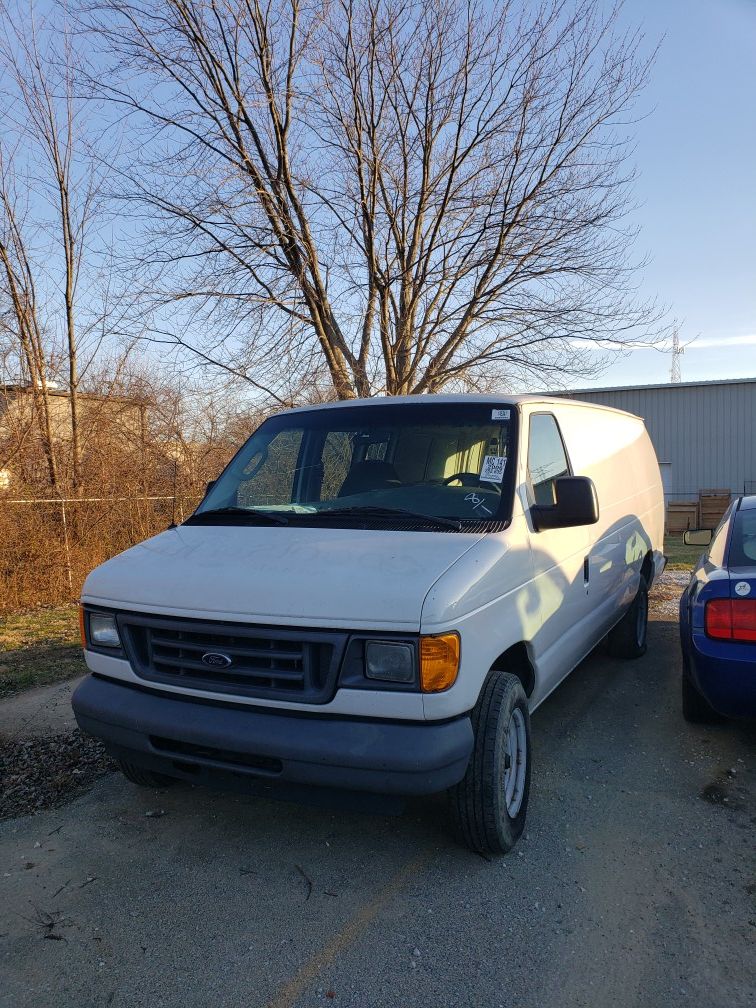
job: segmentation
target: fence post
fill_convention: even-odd
[[[70,592],[73,597],[73,586],[72,567],[70,545],[68,533],[68,528],[66,511],[65,500],[61,498],[62,523],[63,529],[64,540],[65,562],[67,578]]]

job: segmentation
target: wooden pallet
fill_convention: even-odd
[[[726,489],[708,489],[699,491],[699,513],[700,527],[706,529],[714,529],[719,523],[731,500],[731,492]]]
[[[688,501],[671,501],[667,503],[666,514],[666,530],[667,534],[682,532],[699,527],[699,505],[697,499]]]

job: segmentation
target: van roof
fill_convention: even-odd
[[[336,409],[359,405],[384,405],[400,403],[417,404],[432,402],[463,403],[488,403],[494,405],[516,405],[530,403],[540,403],[567,406],[591,410],[601,410],[625,416],[636,416],[625,411],[593,402],[542,394],[491,394],[433,394],[390,396],[379,396],[367,398],[342,400],[333,402],[311,404],[292,408],[283,412],[298,412],[316,409]]]

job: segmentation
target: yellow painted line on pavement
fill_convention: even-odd
[[[283,985],[275,996],[268,1003],[266,1008],[291,1008],[307,986],[347,948],[358,939],[365,929],[396,895],[417,871],[424,867],[430,859],[433,850],[428,849],[400,869],[381,890],[348,921],[342,929],[322,948],[315,953],[304,963],[293,977]]]

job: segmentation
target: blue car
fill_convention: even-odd
[[[682,681],[682,704],[684,717],[690,722],[704,722],[727,718],[756,718],[756,496],[743,496],[733,501],[712,537],[706,552],[700,559],[680,602],[680,629],[683,660]],[[700,542],[694,538],[700,533],[687,533],[686,542]]]

